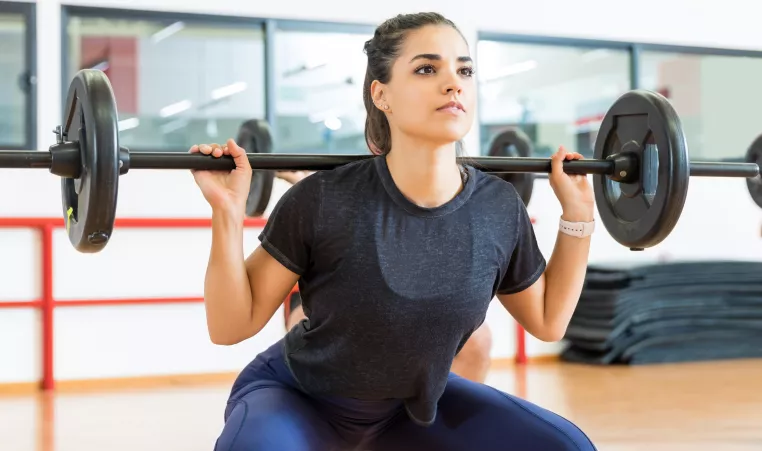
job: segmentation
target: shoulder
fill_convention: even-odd
[[[289,188],[288,192],[294,195],[301,195],[312,192],[319,189],[326,184],[345,183],[350,183],[365,175],[372,169],[374,169],[374,157],[369,157],[345,164],[332,169],[319,170],[308,176],[303,179]]]
[[[326,203],[331,204],[333,198],[344,193],[357,193],[363,185],[367,185],[374,174],[375,169],[373,157],[356,161],[331,169],[317,171],[290,187],[280,198],[279,203],[284,204],[293,203],[305,206],[308,204],[317,207]]]
[[[333,169],[320,171],[313,175],[320,175],[324,183],[344,185],[348,184],[351,185],[358,181],[367,182],[368,178],[376,173],[376,157],[372,156],[367,157],[339,166]]]
[[[496,209],[502,214],[506,214],[506,209],[515,212],[525,207],[519,193],[513,185],[507,181],[493,174],[488,173],[476,168],[471,168],[475,178],[474,196],[487,206],[487,208]]]

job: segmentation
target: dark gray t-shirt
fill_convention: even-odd
[[[260,237],[263,247],[282,264],[302,277],[298,283],[307,319],[287,333],[285,340],[286,360],[295,378],[307,392],[363,399],[403,399],[412,420],[424,426],[434,422],[436,404],[445,387],[452,360],[470,336],[482,323],[493,295],[516,293],[528,287],[541,276],[547,264],[538,246],[526,208],[512,184],[468,166],[465,188],[452,200],[437,208],[423,208],[409,201],[394,184],[384,157],[375,157],[313,174],[289,189],[277,203]]]

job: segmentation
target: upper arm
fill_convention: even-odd
[[[246,260],[246,268],[252,292],[254,327],[258,330],[266,324],[288,295],[300,278],[311,266],[313,256],[312,251],[316,238],[316,232],[320,219],[320,179],[314,175],[304,179],[292,187],[279,199],[259,237],[261,244]]]
[[[545,277],[542,273],[539,278],[533,283],[523,290],[512,294],[498,294],[497,298],[515,320],[528,332],[539,339],[543,339],[544,310]]]
[[[252,291],[252,317],[253,321],[251,335],[255,334],[266,325],[297,283],[300,275],[292,271],[277,260],[262,246],[258,246],[245,261],[246,270]]]
[[[546,260],[539,247],[529,215],[523,203],[515,192],[517,198],[516,207],[516,220],[509,229],[510,236],[505,239],[513,239],[515,243],[497,289],[497,298],[514,318],[531,334],[537,336],[542,335],[541,329],[543,324],[544,310],[545,278],[544,273],[546,266]]]

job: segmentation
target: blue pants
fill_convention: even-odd
[[[436,420],[430,427],[420,427],[407,418],[402,402],[397,400],[372,401],[307,394],[300,388],[284,362],[283,341],[279,341],[254,359],[241,373],[234,384],[225,412],[225,424],[214,451],[271,451],[426,451],[497,450],[538,451],[595,450],[594,446],[584,433],[568,420],[526,401],[509,395],[486,385],[473,382],[451,373],[444,393],[439,402]]]

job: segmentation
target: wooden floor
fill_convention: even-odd
[[[762,360],[746,360],[642,367],[596,367],[556,363],[531,364],[527,367],[514,367],[492,371],[487,383],[525,398],[571,419],[586,431],[600,451],[762,451]],[[0,397],[0,451],[210,451],[222,425],[223,410],[229,388],[228,384],[197,387],[188,387]]]

